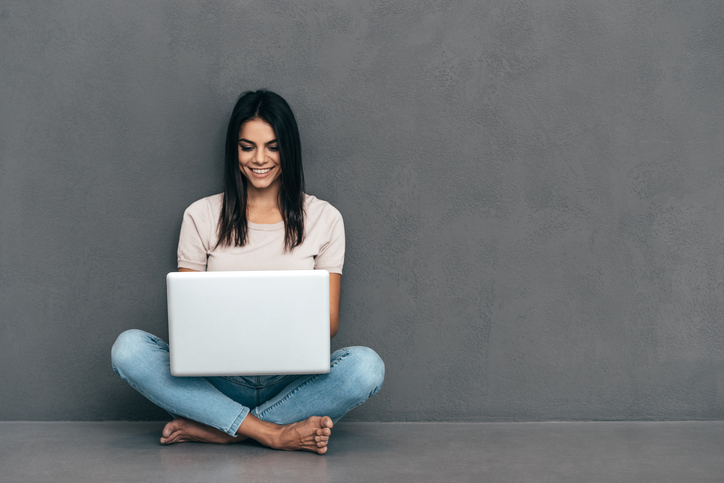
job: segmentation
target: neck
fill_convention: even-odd
[[[251,183],[247,183],[247,206],[265,209],[279,209],[278,202],[278,197],[280,188],[279,183],[275,183],[264,189],[256,189]]]

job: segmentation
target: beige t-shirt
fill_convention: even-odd
[[[204,271],[293,270],[323,269],[333,273],[342,273],[345,249],[345,234],[342,216],[339,211],[330,204],[311,195],[305,194],[304,204],[305,212],[305,237],[303,242],[289,253],[284,253],[284,221],[273,224],[260,224],[248,222],[248,242],[243,248],[226,246],[215,248],[218,237],[218,225],[223,197],[222,193],[197,200],[184,211],[177,254],[178,267]]]

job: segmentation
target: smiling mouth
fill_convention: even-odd
[[[252,172],[253,172],[256,174],[264,174],[270,171],[273,167],[272,168],[258,169],[250,168]]]

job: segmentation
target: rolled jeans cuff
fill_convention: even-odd
[[[231,425],[227,433],[233,437],[238,437],[237,433],[238,429],[250,411],[248,407],[242,407],[242,410]]]

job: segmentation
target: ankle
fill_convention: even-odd
[[[249,413],[237,431],[238,435],[251,438],[268,447],[274,448],[278,447],[282,438],[283,426],[260,420]]]
[[[269,429],[269,433],[266,433],[266,437],[268,438],[266,443],[262,443],[271,448],[276,449],[280,449],[284,446],[283,442],[285,438],[286,426],[274,425],[274,427]]]

